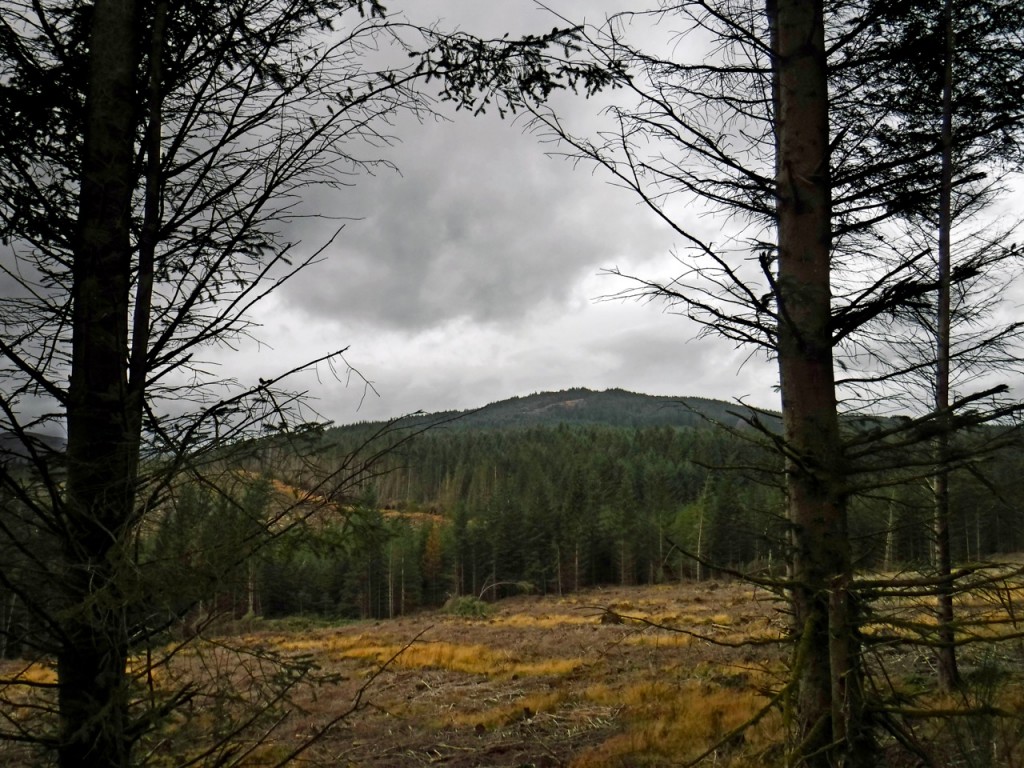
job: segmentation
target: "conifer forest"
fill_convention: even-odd
[[[375,0],[4,0],[0,5],[0,764],[70,768],[277,766],[759,766],[797,768],[1024,766],[1024,516],[1022,254],[1024,175],[1024,5],[1017,0],[666,0],[593,10],[573,0],[538,2],[499,18],[521,26],[495,30],[481,6],[438,0],[399,9]],[[376,372],[349,363],[352,330],[382,349],[401,344],[409,362],[398,388],[451,402],[498,380],[572,374],[568,389],[538,385],[473,411],[417,412],[387,420],[328,419],[342,383],[376,397]],[[618,197],[614,212],[524,166],[498,177],[508,160],[496,123]],[[607,302],[654,308],[663,324],[593,324],[585,308]],[[575,379],[578,366],[598,379],[670,371],[649,395]],[[399,158],[431,169],[428,182],[374,186]],[[756,369],[758,398],[722,390],[723,367]],[[450,124],[481,133],[486,162],[468,133],[439,158],[436,130]],[[613,281],[602,303],[581,298],[587,269]]]

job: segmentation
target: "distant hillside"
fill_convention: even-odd
[[[16,463],[21,463],[27,461],[29,456],[29,451],[22,439],[12,432],[0,432],[0,460],[12,460]],[[26,437],[34,446],[36,451],[41,452],[54,451],[62,454],[66,447],[66,442],[64,438],[50,435],[45,435],[34,433],[26,433]]]
[[[413,426],[446,421],[451,429],[494,429],[556,426],[560,424],[591,425],[638,428],[656,426],[694,427],[715,422],[731,427],[741,427],[745,425],[740,416],[745,410],[740,404],[702,398],[655,396],[614,389],[594,391],[582,387],[556,392],[542,392],[495,402],[476,410],[438,412],[402,419],[403,425]],[[773,414],[761,417],[767,421],[778,421],[778,416]]]

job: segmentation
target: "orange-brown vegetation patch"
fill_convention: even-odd
[[[381,509],[381,514],[386,519],[400,519],[418,525],[445,525],[450,521],[445,516],[437,513],[410,511],[391,509]]]
[[[738,583],[687,583],[679,585],[594,590],[567,596],[523,596],[494,603],[487,619],[466,619],[431,611],[388,621],[362,621],[332,626],[295,619],[279,622],[250,621],[219,637],[194,639],[141,684],[158,694],[186,688],[194,680],[214,681],[145,741],[151,767],[181,765],[182,759],[241,766],[285,765],[397,768],[408,766],[613,768],[679,766],[704,757],[702,764],[719,768],[771,768],[782,765],[783,722],[772,696],[786,685],[788,648],[779,644],[787,623],[783,607],[766,593]],[[965,657],[963,667],[972,687],[969,694],[915,696],[933,681],[926,650],[894,644],[875,647],[870,659],[886,657],[887,679],[921,716],[955,710],[964,715],[920,726],[919,738],[942,745],[937,753],[999,755],[998,765],[1024,765],[1024,730],[993,730],[970,714],[996,710],[1024,717],[1024,688],[1001,677],[1008,665],[987,666],[985,652]],[[892,618],[924,623],[928,613],[921,603],[893,601],[883,607],[890,616],[876,625],[877,632],[894,633]],[[1006,596],[965,601],[977,616],[1006,619],[1016,615]],[[297,685],[279,698],[272,685],[297,669],[305,669],[320,685]],[[52,683],[52,669],[5,663],[1,672]],[[272,703],[268,716],[235,733],[230,722],[244,723],[248,706]],[[220,732],[228,742],[223,750],[208,752],[210,735]]]
[[[744,584],[692,584],[596,590],[569,596],[525,596],[496,602],[488,619],[464,619],[433,612],[392,620],[286,632],[271,625],[243,636],[244,642],[313,657],[325,672],[336,674],[339,683],[307,699],[286,732],[306,736],[351,702],[365,684],[361,709],[338,725],[302,756],[305,764],[373,767],[435,765],[465,768],[480,766],[674,766],[711,748],[719,766],[757,765],[778,740],[779,723],[769,715],[745,735],[729,738],[731,730],[754,717],[768,702],[765,692],[778,678],[783,652],[776,645],[742,645],[745,636],[779,638],[784,621],[774,600]]]

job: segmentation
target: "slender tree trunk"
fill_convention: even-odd
[[[806,766],[871,765],[871,755],[864,723],[859,655],[852,593],[852,565],[846,526],[846,499],[832,357],[830,260],[831,250],[831,193],[827,79],[822,2],[818,0],[767,0],[775,62],[775,100],[778,263],[776,294],[778,305],[778,354],[785,440],[787,445],[786,472],[789,510],[794,548],[791,598],[797,651],[794,660],[796,730],[798,737],[791,754],[792,764]]]
[[[475,545],[474,543],[472,550],[471,581],[471,594],[475,596],[479,593],[478,586],[477,555]]]
[[[704,578],[703,567],[703,562],[705,555],[703,548],[704,509],[705,508],[703,498],[700,503],[697,538],[697,550],[696,579],[699,583]]]
[[[247,598],[246,603],[247,607],[246,616],[250,618],[256,616],[258,611],[257,588],[257,577],[256,564],[253,557],[249,557],[246,563],[246,580]]]
[[[63,613],[61,647],[57,655],[60,721],[59,763],[64,768],[106,768],[129,765],[130,745],[127,674],[128,620],[122,595],[131,555],[127,542],[134,519],[135,486],[141,402],[128,397],[127,367],[129,300],[131,264],[130,214],[132,191],[135,185],[134,152],[136,117],[136,3],[131,0],[100,0],[95,4],[92,22],[77,238],[73,266],[73,353],[67,408],[68,431],[66,501],[67,533],[62,554],[67,608]]]
[[[574,554],[574,592],[579,592],[580,586],[580,563],[579,540],[576,540]]]
[[[13,619],[16,608],[16,594],[12,592],[6,600],[4,606],[4,611],[2,621],[2,630],[0,630],[0,660],[7,658],[8,650],[10,646],[9,640],[11,631],[13,624]]]
[[[556,568],[557,588],[558,596],[563,597],[563,566],[561,554],[561,547],[557,543],[555,548],[556,558]]]
[[[620,585],[623,586],[627,584],[627,565],[626,542],[624,538],[621,538],[619,545],[620,567]]]
[[[394,567],[393,544],[389,544],[388,557],[388,573],[387,577],[388,601],[388,617],[392,620],[395,616],[395,580]]]
[[[939,421],[935,449],[935,472],[932,479],[934,507],[935,564],[939,581],[936,609],[938,642],[937,667],[939,684],[948,691],[960,685],[955,646],[949,496],[949,432],[950,420],[949,405],[951,310],[951,248],[953,168],[952,100],[953,56],[954,49],[952,0],[944,0],[943,19],[945,44],[943,78],[943,96],[941,138],[941,175],[938,238],[938,306],[936,328],[936,357],[935,408]]]
[[[883,570],[887,572],[892,571],[895,558],[895,499],[890,497],[888,513],[888,522],[886,532],[886,540]]]

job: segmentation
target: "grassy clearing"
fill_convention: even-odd
[[[16,661],[0,662],[0,677],[13,683],[23,682],[31,684],[42,685],[54,684],[57,680],[56,669],[51,665],[36,663],[28,664]]]
[[[593,618],[582,615],[560,614],[546,614],[536,615],[515,613],[497,616],[490,620],[494,624],[506,627],[526,630],[535,629],[539,630],[550,629],[556,629],[568,626],[576,626],[593,623]]]
[[[381,706],[398,719],[430,718],[430,729],[445,734],[445,739],[504,740],[540,730],[558,730],[542,740],[572,753],[559,756],[559,764],[584,767],[668,765],[700,755],[764,708],[767,677],[758,664],[733,669],[724,656],[734,653],[701,639],[702,633],[736,642],[765,636],[771,611],[750,610],[749,589],[716,591],[709,600],[686,590],[661,588],[543,600],[503,600],[487,618],[435,619],[427,638],[409,644],[386,626],[314,630],[303,634],[253,635],[252,642],[268,643],[281,652],[314,654],[326,664],[357,663],[367,673],[389,663],[388,686],[396,685],[406,671],[418,672],[413,694]],[[756,764],[778,740],[776,716],[769,715],[754,729],[718,747],[714,756],[720,766]]]
[[[257,683],[272,667],[270,656],[309,665],[315,678],[334,682],[306,687],[274,707],[260,726],[232,744],[247,755],[240,765],[270,765],[349,706],[363,686],[364,709],[326,735],[302,759],[310,766],[356,765],[371,768],[440,763],[453,767],[555,765],[583,768],[651,768],[683,764],[709,751],[704,765],[720,768],[775,768],[783,764],[781,715],[774,709],[740,734],[733,731],[759,715],[787,679],[787,647],[749,642],[779,640],[786,625],[774,604],[741,585],[626,588],[564,598],[512,598],[490,606],[488,618],[457,618],[433,612],[393,622],[355,622],[342,625],[255,623],[223,642],[198,639],[159,670],[153,681],[158,690],[170,691],[193,680],[216,680],[215,686],[146,742],[167,752],[167,766],[183,756],[196,756],[252,703],[266,702],[273,691]],[[876,680],[899,698],[900,706],[917,712],[912,735],[936,755],[935,766],[1024,768],[1024,685],[1021,680],[1024,641],[1012,641],[991,649],[968,645],[961,656],[969,688],[955,695],[936,695],[928,650],[884,643],[872,652],[885,657],[888,678]],[[1012,632],[1016,605],[994,593],[963,600],[964,612],[988,622],[970,631]],[[905,625],[927,626],[931,616],[922,601],[891,602],[881,607],[889,615],[872,629],[876,633],[912,632]],[[51,668],[23,665],[16,673],[40,682],[54,681]],[[941,720],[931,716],[951,712],[958,716]]]
[[[625,726],[622,731],[580,755],[571,763],[574,768],[618,768],[625,765],[652,766],[686,762],[698,757],[711,748],[715,764],[732,766],[763,765],[765,757],[781,739],[777,715],[770,714],[756,726],[728,739],[735,729],[755,718],[768,704],[767,698],[751,689],[724,687],[689,681],[677,685],[661,682],[639,682],[621,686],[598,684],[587,689],[584,696],[597,703],[613,704],[621,708],[621,716]]]
[[[623,641],[628,645],[643,646],[650,646],[656,648],[686,648],[698,641],[691,635],[675,633],[658,632],[632,634]]]
[[[568,691],[557,691],[552,693],[539,693],[519,695],[515,691],[509,695],[509,700],[504,702],[493,699],[487,702],[485,708],[477,712],[455,712],[444,718],[438,727],[471,727],[475,729],[492,729],[510,725],[522,721],[528,721],[541,714],[558,712],[568,698]]]
[[[317,651],[335,659],[348,659],[366,661],[378,666],[388,663],[393,667],[408,669],[436,669],[503,680],[520,677],[562,676],[577,670],[582,662],[577,658],[546,658],[528,659],[513,653],[481,644],[463,644],[439,640],[422,640],[411,644],[403,643],[383,634],[361,633],[355,635],[325,634],[310,638],[298,639],[280,638],[274,641],[275,647],[287,651]]]

